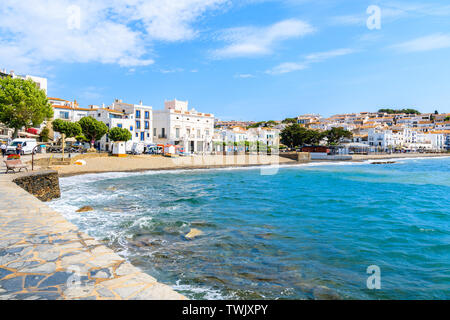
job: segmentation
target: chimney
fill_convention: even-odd
[[[142,106],[143,105],[143,101],[141,99],[140,101],[140,105]]]

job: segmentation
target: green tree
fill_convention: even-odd
[[[124,128],[114,127],[116,128],[111,129],[108,135],[111,140],[115,142],[124,142],[128,141],[132,139],[132,135],[130,131]]]
[[[353,134],[349,131],[348,131],[341,127],[335,127],[330,130],[326,131],[326,135],[325,135],[328,141],[328,144],[331,145],[339,144],[344,138],[352,138]]]
[[[82,117],[84,118],[80,119],[78,123],[79,123],[82,129],[82,132],[84,136],[88,139],[90,143],[92,148],[95,142],[96,141],[101,139],[108,131],[108,127],[102,122],[95,119],[91,117]]]
[[[57,119],[52,122],[53,130],[60,133],[60,134],[64,134],[66,138],[76,137],[82,133],[82,129],[79,123],[67,121],[59,119]]]
[[[49,135],[49,131],[48,127],[44,127],[40,133],[39,135],[41,143],[42,142],[48,142],[50,140]]]
[[[445,121],[450,121],[450,116],[449,116],[445,118]]]
[[[381,109],[377,112],[383,113],[394,114],[399,114],[403,113],[408,114],[415,114],[420,115],[421,113],[417,110],[409,108],[407,109],[398,109],[400,110],[385,108],[387,109]]]
[[[281,122],[284,124],[293,124],[297,123],[297,118],[287,118]]]
[[[89,142],[89,140],[82,134],[75,136],[76,141],[79,142]]]
[[[303,127],[298,124],[293,124],[283,129],[280,135],[280,139],[281,143],[292,148],[298,147],[303,145],[309,142],[311,135],[309,130]]]
[[[53,118],[53,110],[48,101],[45,91],[38,88],[36,84],[31,80],[25,80],[18,78],[7,77],[0,80],[0,121],[7,126],[14,129],[14,133],[13,137],[16,138],[20,129],[24,127],[27,129],[31,127],[39,127],[44,121]]]
[[[321,132],[316,130],[309,130],[308,135],[308,137],[306,143],[312,145],[317,145],[325,138],[326,134],[325,132]]]

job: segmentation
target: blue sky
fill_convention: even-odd
[[[130,103],[142,102],[157,109],[163,108],[164,100],[174,99],[186,100],[199,111],[214,113],[219,119],[252,120],[278,120],[306,113],[332,114],[361,111],[374,111],[381,107],[415,107],[424,112],[450,112],[450,3],[446,0],[437,1],[293,0],[119,0],[90,2],[86,0],[26,0],[22,1],[2,0],[0,4],[0,68],[14,69],[17,73],[43,76],[49,79],[49,95],[72,100],[77,99],[81,105],[111,103],[115,97]],[[381,28],[370,30],[367,25],[369,5],[381,8]]]

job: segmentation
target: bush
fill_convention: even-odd
[[[132,139],[132,135],[130,131],[124,128],[114,127],[116,128],[111,129],[109,133],[109,137],[112,141],[117,142],[121,141],[125,142],[130,140]]]

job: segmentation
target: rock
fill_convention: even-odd
[[[200,230],[194,228],[192,229],[191,229],[189,233],[185,235],[185,238],[189,240],[191,240],[203,234],[204,233]]]
[[[89,206],[85,206],[81,208],[76,211],[77,213],[86,212],[93,211],[95,210],[91,207]]]
[[[49,170],[45,171],[37,171],[28,173],[13,180],[13,182],[31,194],[35,196],[40,200],[46,202],[55,199],[60,198],[61,194],[59,184],[59,179],[58,172],[53,170]]]
[[[117,188],[114,186],[110,186],[112,187],[109,187],[105,190],[110,191],[117,191]]]
[[[393,161],[388,161],[384,162],[372,162],[371,164],[375,165],[390,164],[394,164],[397,162]]]

